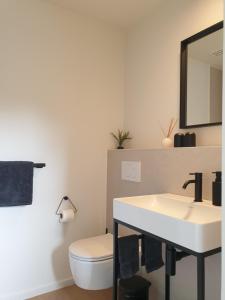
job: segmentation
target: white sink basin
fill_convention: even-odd
[[[197,202],[193,202],[193,198],[170,194],[159,194],[157,195],[150,195],[130,197],[118,198],[114,199],[113,206],[113,217],[116,219],[153,234],[167,240],[199,253],[205,252],[216,248],[221,247],[221,207],[213,206],[210,201]]]

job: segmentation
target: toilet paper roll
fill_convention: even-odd
[[[70,222],[74,219],[75,215],[74,210],[72,209],[64,209],[66,210],[62,210],[60,213],[60,217],[59,222],[61,223],[65,223]]]

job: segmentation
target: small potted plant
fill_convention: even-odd
[[[129,131],[118,130],[118,131],[117,135],[116,133],[111,133],[114,138],[117,142],[118,144],[117,149],[124,149],[123,145],[126,140],[131,140],[132,138],[131,139]]]

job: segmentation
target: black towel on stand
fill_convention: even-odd
[[[125,279],[131,278],[139,269],[139,239],[137,235],[128,235],[130,236],[125,236],[118,239],[119,265],[120,278]]]
[[[154,238],[149,237],[144,235],[142,239],[142,266],[146,265],[145,266],[147,272],[152,272],[162,267],[164,264],[162,257],[162,243]]]
[[[19,161],[0,161],[0,207],[15,206],[24,205],[28,205],[32,204],[33,188],[33,162]]]

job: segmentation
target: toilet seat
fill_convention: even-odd
[[[92,262],[92,263],[104,261],[111,260],[113,259],[113,256],[111,256],[107,258],[101,258],[97,259],[99,258],[93,259],[86,259],[72,255],[70,253],[71,258],[82,262]]]
[[[69,248],[69,253],[71,257],[72,258],[80,261],[89,262],[97,262],[106,260],[113,259],[113,238],[112,234],[108,233],[109,234],[106,234],[77,241],[71,244]]]

